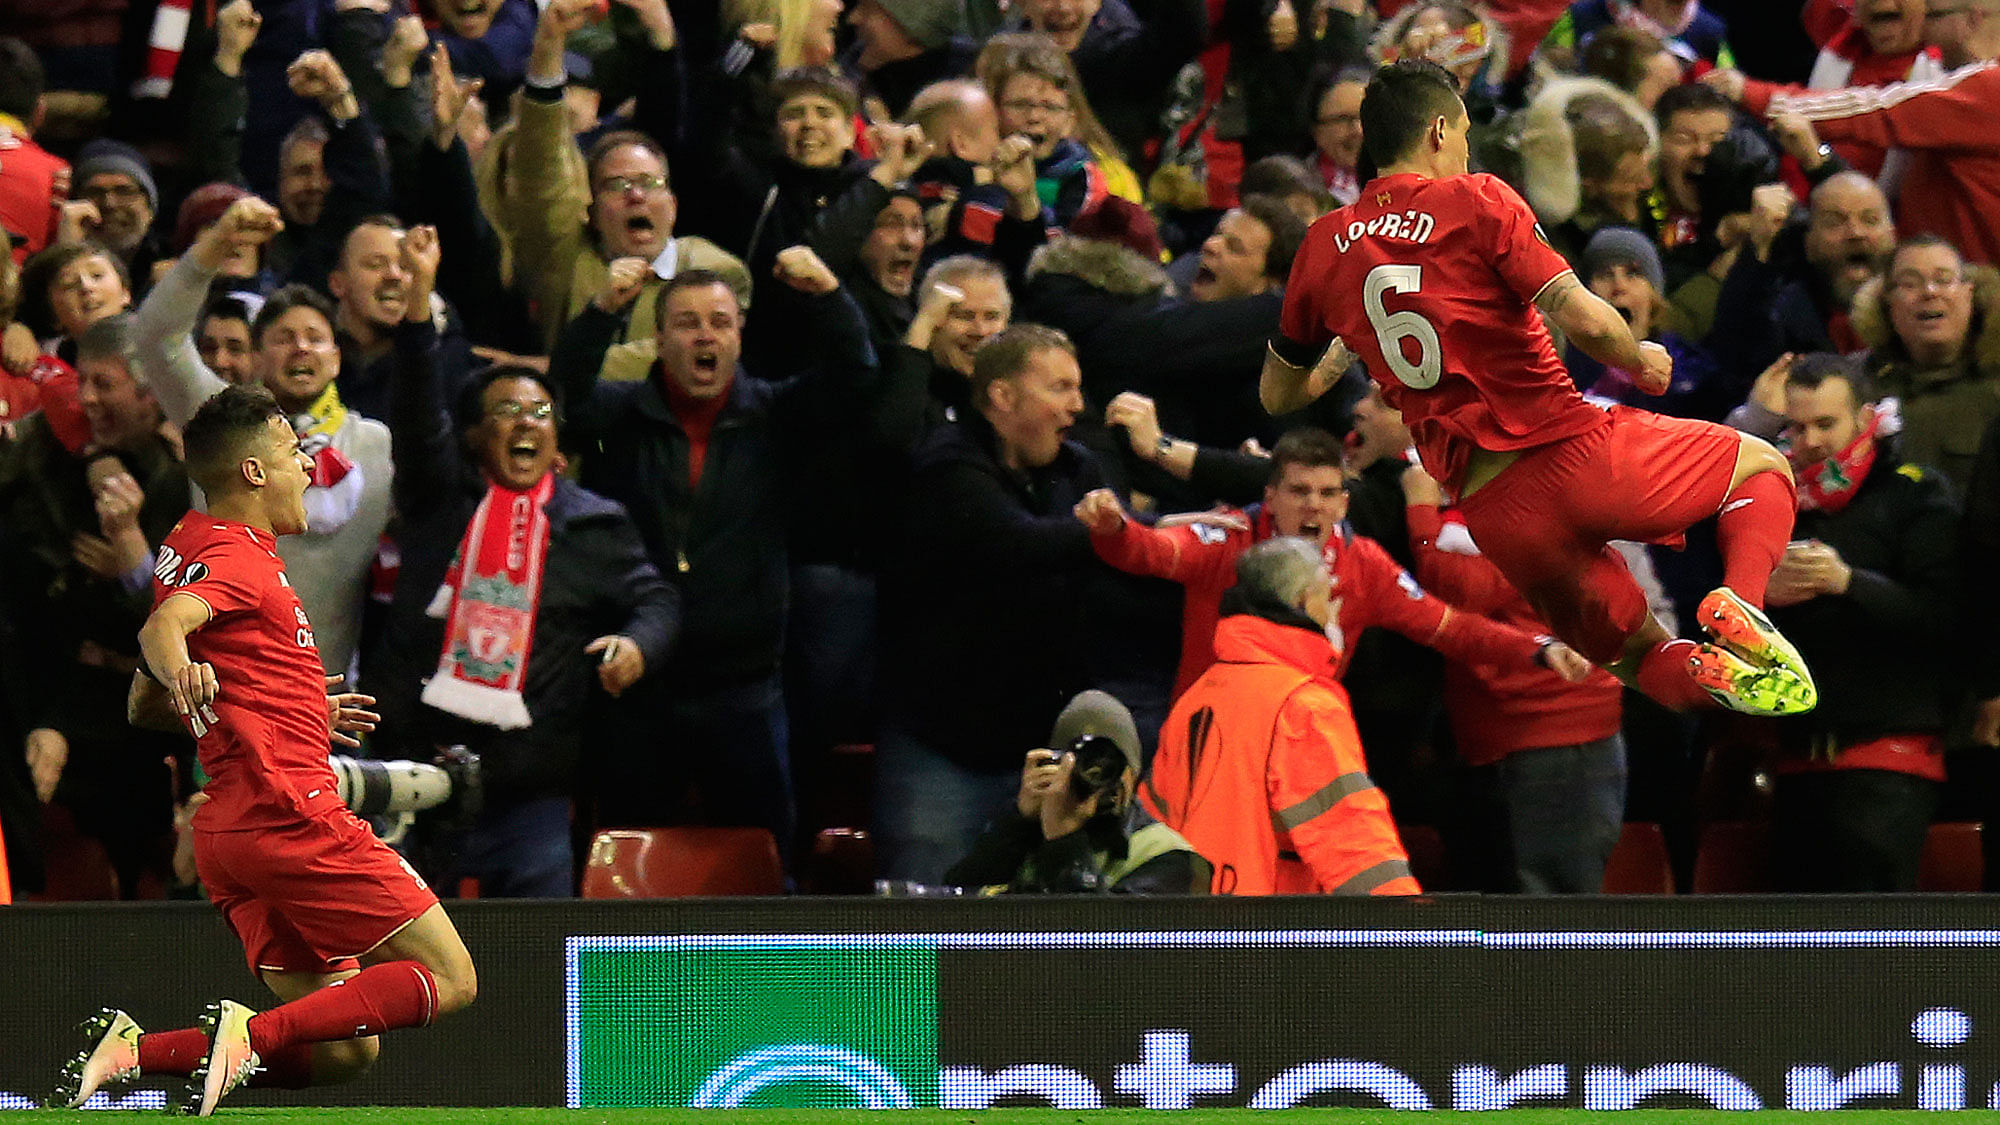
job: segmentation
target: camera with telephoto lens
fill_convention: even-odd
[[[1117,794],[1127,762],[1125,753],[1113,739],[1099,735],[1082,735],[1058,752],[1059,760],[1065,757],[1073,759],[1069,782],[1072,795],[1080,803],[1100,794],[1110,798]]]

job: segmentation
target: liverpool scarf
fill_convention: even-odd
[[[1795,464],[1798,508],[1802,511],[1821,511],[1830,515],[1838,513],[1846,507],[1873,467],[1877,453],[1877,433],[1881,418],[1877,414],[1852,441],[1831,456],[1810,465]]]
[[[327,535],[338,531],[358,510],[364,490],[364,474],[360,466],[332,445],[336,435],[346,422],[347,412],[338,395],[335,384],[330,382],[307,410],[291,419],[295,431],[301,439],[301,448],[313,461],[311,480],[305,496],[308,532],[314,535]]]
[[[444,711],[505,730],[529,727],[532,721],[521,692],[530,653],[550,532],[545,507],[555,488],[552,472],[526,492],[491,484],[474,514],[428,613],[446,618],[445,638],[438,667],[421,694],[423,702]]]

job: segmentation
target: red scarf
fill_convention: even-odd
[[[422,701],[441,710],[506,730],[529,727],[532,721],[521,693],[531,648],[550,531],[545,507],[554,490],[554,473],[547,474],[530,490],[516,491],[491,483],[471,520],[429,612],[446,618],[447,626],[438,668],[423,690]]]
[[[1799,510],[1836,514],[1846,507],[1873,467],[1877,453],[1876,436],[1880,419],[1877,415],[1853,440],[1832,456],[1811,465],[1794,464]]]

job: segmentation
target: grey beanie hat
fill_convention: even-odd
[[[954,36],[964,33],[966,24],[962,0],[875,0],[897,24],[927,51],[947,45]]]
[[[1635,268],[1649,280],[1657,294],[1665,295],[1664,272],[1658,251],[1645,235],[1632,228],[1612,226],[1599,229],[1589,240],[1582,254],[1580,274],[1586,284],[1601,271],[1613,265],[1623,264]]]
[[[85,145],[79,152],[72,176],[72,195],[80,195],[83,188],[92,177],[103,174],[117,174],[127,176],[145,192],[151,209],[157,212],[159,201],[158,189],[145,158],[135,148],[114,140],[100,139]]]
[[[1111,739],[1122,751],[1129,766],[1135,771],[1142,770],[1142,749],[1135,723],[1129,711],[1118,699],[1103,691],[1092,689],[1077,694],[1057,718],[1051,733],[1049,748],[1061,751],[1081,736],[1094,735]]]

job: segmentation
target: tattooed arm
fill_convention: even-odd
[[[1549,282],[1535,297],[1535,304],[1578,348],[1599,362],[1634,374],[1640,388],[1654,394],[1664,393],[1671,374],[1671,359],[1661,346],[1636,340],[1621,312],[1589,290],[1574,273],[1566,271]]]

